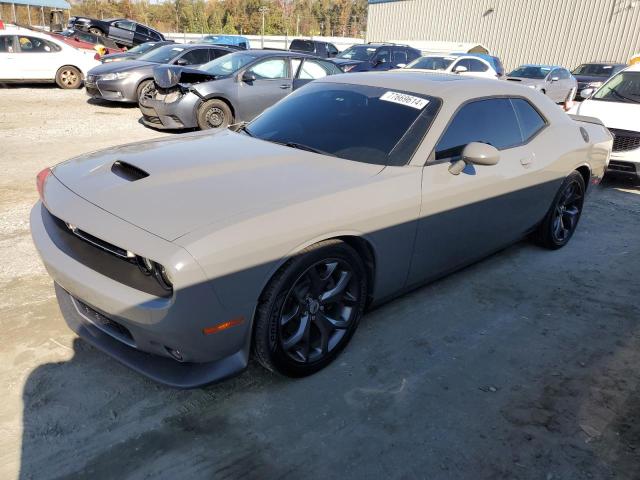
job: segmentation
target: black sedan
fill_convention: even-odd
[[[134,46],[150,41],[160,41],[165,40],[164,36],[159,32],[149,27],[127,19],[113,19],[101,20],[84,17],[70,17],[68,24],[68,28],[76,29],[90,32],[96,35],[108,37],[120,45],[129,47]]]
[[[628,66],[626,64],[607,62],[589,62],[591,63],[580,64],[572,73],[578,82],[578,86],[576,95],[576,99],[582,99],[580,93],[583,89],[590,88],[597,89],[612,76]]]

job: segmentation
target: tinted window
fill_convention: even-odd
[[[119,21],[114,23],[114,25],[118,28],[124,29],[127,30],[134,31],[136,27],[136,23],[129,21]]]
[[[488,66],[484,63],[479,60],[475,59],[467,59],[466,61],[466,65],[464,66],[467,66],[469,72],[485,72],[488,70]]]
[[[204,64],[209,62],[209,49],[201,48],[199,49],[194,49],[187,52],[179,59],[184,60],[187,62],[187,65],[197,65]]]
[[[353,60],[366,61],[371,59],[376,52],[376,47],[368,46],[358,46],[354,45],[354,46],[348,48],[336,56],[339,58],[349,59]]]
[[[583,64],[576,68],[573,72],[574,75],[597,76],[604,77],[608,77],[620,69],[620,65],[604,64]]]
[[[393,57],[392,61],[394,65],[402,64],[406,64],[408,63],[408,59],[406,51],[402,50],[397,50],[396,48],[393,53]]]
[[[20,51],[23,53],[43,53],[57,51],[60,49],[57,46],[37,37],[23,36],[18,36],[18,42],[20,46]]]
[[[313,42],[305,40],[293,40],[290,46],[290,50],[302,51],[307,52],[314,52],[314,46]]]
[[[138,60],[151,62],[156,63],[166,63],[170,61],[176,57],[184,52],[185,48],[183,47],[171,45],[166,45],[152,50],[145,53],[138,58]]]
[[[262,61],[257,64],[250,69],[250,72],[254,73],[258,79],[274,79],[287,78],[287,60],[284,58],[278,58],[274,59],[270,59]]]
[[[379,62],[389,62],[390,60],[390,50],[387,48],[382,48],[377,51],[375,56],[374,59],[375,60]]]
[[[565,69],[559,69],[558,71],[558,75],[560,79],[568,79],[569,77],[569,72]]]
[[[317,43],[316,46],[316,54],[321,57],[327,57],[328,55],[326,44],[322,43]]]
[[[515,98],[511,100],[519,121],[524,141],[526,142],[545,126],[545,121],[534,107],[527,100]]]
[[[618,74],[606,83],[593,95],[592,99],[597,100],[626,103],[640,103],[640,72],[634,71],[625,71]]]
[[[0,36],[0,52],[12,53],[14,52],[13,41],[13,36]]]
[[[210,55],[210,59],[212,60],[221,57],[230,53],[228,50],[221,49],[217,48],[211,48],[213,49],[209,49]]]
[[[411,49],[407,49],[408,56],[408,60],[411,61],[416,60],[414,59],[420,58],[421,54],[419,51]]]
[[[459,110],[436,146],[436,159],[459,157],[464,147],[471,142],[487,143],[499,149],[506,149],[522,143],[522,138],[514,110],[509,99],[498,98],[476,101],[465,105]]]
[[[149,30],[145,27],[140,25],[137,25],[136,28],[136,33],[146,36],[149,36],[150,34]]]
[[[293,142],[343,158],[356,161],[384,165],[401,165],[406,164],[426,133],[440,105],[440,99],[413,94],[401,98],[413,102],[414,107],[396,103],[388,99],[382,100],[383,95],[390,95],[389,89],[359,85],[324,83],[320,80],[312,83],[294,92],[251,122],[247,128],[250,134],[268,141],[283,143]],[[380,128],[380,121],[384,121],[384,128]],[[422,108],[414,108],[416,104]],[[397,94],[392,99],[398,99]]]
[[[508,76],[517,78],[521,78],[544,79],[548,75],[551,70],[549,67],[531,66],[522,66],[511,72]]]
[[[338,49],[332,44],[327,44],[328,50],[331,55],[337,55],[338,53]]]

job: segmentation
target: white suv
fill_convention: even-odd
[[[587,100],[572,108],[571,113],[599,118],[614,136],[613,149],[608,169],[609,171],[635,175],[640,179],[640,64],[636,64],[623,70],[615,75],[594,92],[593,88],[582,89],[581,96]]]
[[[471,76],[485,78],[500,78],[505,74],[501,63],[498,57],[485,54],[451,54],[449,55],[434,55],[424,56],[417,59],[407,65],[402,69],[416,70],[434,72],[454,73],[466,76]]]
[[[92,52],[75,48],[64,43],[45,33],[18,27],[8,26],[0,32],[0,82],[56,82],[59,87],[67,89],[80,88],[88,70],[100,64]]]

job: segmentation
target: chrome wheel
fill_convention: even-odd
[[[347,262],[339,259],[325,259],[310,266],[297,279],[287,295],[280,312],[278,325],[280,346],[289,358],[299,363],[310,363],[322,360],[338,345],[357,315],[361,289],[360,280]]]
[[[565,243],[572,235],[577,225],[581,211],[584,199],[584,193],[582,184],[575,180],[567,184],[561,194],[555,207],[552,223],[552,233],[554,241],[560,244]]]

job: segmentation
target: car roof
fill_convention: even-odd
[[[417,71],[410,69],[399,69],[385,72],[361,72],[335,75],[324,77],[316,82],[327,82],[364,85],[398,90],[439,97],[465,99],[471,97],[477,97],[499,95],[514,95],[519,96],[525,93],[529,93],[530,89],[515,82],[498,81],[494,79],[465,76],[443,73],[435,73],[424,71]]]
[[[317,57],[316,55],[308,54],[301,52],[285,50],[269,49],[248,49],[246,50],[242,50],[239,52],[250,52],[253,56],[257,57],[268,56],[291,56],[311,58],[323,60],[327,60]]]
[[[567,68],[559,65],[539,64],[523,64],[518,67],[518,68],[523,67],[536,67],[553,69],[558,68]]]

